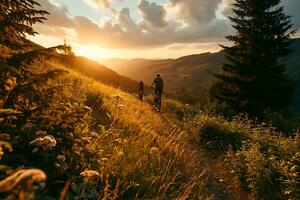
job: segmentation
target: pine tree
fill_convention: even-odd
[[[0,44],[12,48],[16,48],[20,47],[26,35],[33,35],[38,34],[33,30],[32,25],[36,23],[42,23],[46,19],[44,15],[49,13],[43,10],[36,9],[41,5],[34,0],[0,0]]]
[[[217,79],[211,90],[211,96],[219,102],[225,103],[228,107],[237,112],[246,112],[252,115],[259,116],[266,110],[278,111],[286,108],[290,105],[293,95],[293,82],[287,76],[285,72],[285,65],[279,64],[278,59],[286,56],[292,51],[289,48],[291,41],[290,37],[296,32],[292,30],[291,18],[284,13],[284,7],[279,6],[281,0],[237,0],[233,5],[234,17],[229,17],[236,31],[236,35],[232,35],[225,37],[230,41],[234,43],[233,47],[222,46],[227,60],[222,67],[222,72],[214,75]]]

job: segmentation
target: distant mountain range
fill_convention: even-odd
[[[173,92],[182,88],[184,88],[187,92],[192,94],[199,95],[208,87],[209,83],[212,78],[211,72],[215,72],[219,70],[221,64],[224,60],[224,55],[221,52],[217,53],[207,53],[196,55],[192,55],[183,57],[176,59],[157,60],[137,59],[130,60],[112,59],[102,60],[101,63],[102,63],[118,73],[129,77],[135,79],[143,79],[146,83],[151,84],[156,74],[160,73],[165,82],[166,88],[169,91]]]
[[[171,92],[174,92],[183,88],[187,93],[196,96],[201,95],[207,91],[211,82],[213,79],[212,72],[219,72],[221,65],[225,60],[224,54],[221,51],[216,53],[208,53],[185,56],[177,59],[151,60],[147,59],[135,59],[131,60],[117,59],[111,59],[101,60],[100,62],[118,73],[129,77],[133,79],[141,79],[150,84],[157,73],[161,74],[165,81],[167,90]],[[287,64],[287,72],[297,83],[297,88],[295,102],[297,105],[297,112],[300,113],[300,39],[294,39],[291,47],[294,51],[287,57],[280,61]]]

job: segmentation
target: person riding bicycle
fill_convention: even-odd
[[[145,88],[144,82],[141,80],[140,80],[137,88],[139,97],[140,100],[143,101]]]
[[[152,88],[154,84],[155,86],[155,101],[156,107],[158,103],[158,107],[159,105],[158,109],[160,112],[160,109],[161,99],[164,87],[164,82],[160,75],[161,74],[157,74],[157,75],[152,84],[151,86]]]

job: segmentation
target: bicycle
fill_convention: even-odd
[[[161,110],[161,99],[162,95],[158,93],[156,93],[154,99],[154,106],[159,113]]]

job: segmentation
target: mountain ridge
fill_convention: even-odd
[[[222,63],[225,62],[225,57],[222,51],[211,53],[210,52],[199,54],[194,54],[181,57],[174,59],[155,60],[147,59],[142,61],[133,59],[132,60],[112,59],[101,60],[101,62],[118,73],[134,79],[141,79],[150,84],[156,73],[160,73],[165,81],[166,89],[171,92],[175,92],[183,89],[189,95],[198,97],[207,94],[208,90],[213,79],[212,73],[216,73],[220,71]],[[296,112],[300,114],[300,55],[300,38],[294,39],[293,40],[291,47],[294,51],[288,56],[279,61],[287,65],[287,72],[291,78],[295,80],[297,86],[294,103]]]

